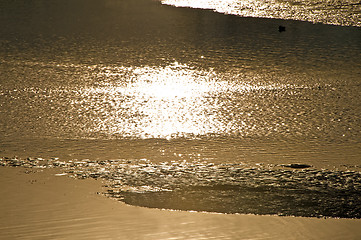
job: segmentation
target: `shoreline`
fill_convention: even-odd
[[[97,161],[88,159],[71,161],[62,161],[57,158],[46,159],[40,158],[0,158],[0,166],[23,167],[30,169],[58,169],[62,172],[58,176],[66,175],[78,179],[92,179],[101,180],[104,187],[101,193],[109,197],[116,199],[132,206],[188,211],[266,215],[277,216],[350,218],[361,219],[360,214],[359,196],[360,188],[360,176],[361,172],[348,170],[333,170],[318,169],[306,164],[257,165],[237,164],[217,164],[205,162],[166,162],[155,164],[147,160],[117,160]]]
[[[0,180],[1,202],[0,206],[1,232],[0,239],[158,239],[297,239],[359,239],[361,235],[361,219],[340,219],[330,218],[324,219],[300,217],[288,217],[233,214],[216,214],[212,213],[175,211],[145,208],[127,205],[96,193],[102,192],[102,181],[91,179],[74,179],[64,176],[55,176],[61,172],[56,169],[29,169],[21,167],[0,167]]]

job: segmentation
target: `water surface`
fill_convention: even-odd
[[[282,19],[288,19],[336,25],[349,26],[361,26],[361,3],[357,0],[336,0],[318,1],[308,0],[304,1],[296,0],[269,0],[263,1],[241,0],[200,0],[196,1],[186,0],[162,0],[162,3],[182,7],[187,7],[207,9],[211,9],[217,12],[228,14],[232,14],[247,17],[275,18]]]
[[[248,9],[264,9],[268,16],[243,14],[225,15],[228,11],[182,8],[164,5],[160,2],[144,0],[130,1],[67,0],[47,1],[1,1],[0,54],[0,152],[2,156],[37,157],[58,157],[65,161],[89,159],[100,162],[115,159],[122,161],[148,161],[157,166],[164,162],[176,162],[225,164],[279,166],[283,164],[302,163],[310,165],[317,170],[306,176],[313,178],[322,168],[337,172],[351,170],[356,177],[359,170],[361,152],[360,141],[361,33],[358,23],[357,4],[351,2],[346,9],[353,17],[341,26],[314,24],[310,22],[334,23],[333,19],[317,20],[309,22],[286,20],[290,17],[268,14],[276,5],[254,6]],[[212,194],[219,200],[232,199],[224,195]],[[359,190],[357,181],[350,180],[352,189]],[[190,7],[216,9],[216,7],[183,5]],[[286,32],[278,32],[278,25],[286,26]],[[322,12],[332,13],[321,3]],[[293,1],[293,9],[303,9]],[[301,177],[295,187],[305,180]],[[162,2],[177,6],[176,2]],[[358,200],[347,201],[348,206]],[[270,177],[259,170],[263,177]],[[335,19],[345,19],[343,15]],[[264,187],[263,182],[256,187]],[[212,169],[205,168],[210,174]],[[160,173],[158,180],[164,177]],[[276,177],[276,183],[282,179]],[[341,199],[337,193],[335,199]]]

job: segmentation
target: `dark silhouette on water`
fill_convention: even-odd
[[[291,168],[299,169],[304,168],[309,168],[313,166],[306,164],[302,164],[296,163],[294,164],[283,164],[280,166]]]
[[[286,27],[281,25],[279,27],[279,32],[283,32],[286,31]]]

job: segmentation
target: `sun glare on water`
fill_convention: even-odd
[[[288,19],[306,21],[317,23],[321,23],[348,26],[360,26],[361,9],[359,0],[331,1],[311,1],[289,0],[277,1],[279,0],[265,0],[261,1],[251,0],[161,0],[163,4],[179,7],[187,7],[213,10],[217,12],[247,17],[268,18]]]
[[[96,123],[96,128],[89,131],[105,132],[111,135],[117,135],[125,137],[158,138],[168,138],[183,136],[194,136],[217,132],[224,127],[222,121],[217,118],[218,107],[212,100],[210,93],[217,91],[222,87],[222,81],[219,82],[215,74],[210,72],[203,72],[192,69],[187,66],[175,63],[166,67],[147,67],[126,69],[131,71],[130,75],[125,79],[120,79],[121,84],[107,84],[106,86],[85,88],[81,91],[84,96],[81,105],[86,105],[90,104],[92,109],[97,109],[104,112],[93,119]],[[88,101],[86,96],[95,96],[95,101]]]
[[[277,86],[257,86],[245,82],[242,77],[234,76],[224,76],[211,70],[200,70],[181,64],[175,63],[164,67],[133,67],[129,68],[117,67],[106,67],[98,73],[108,80],[102,85],[83,88],[79,90],[79,98],[73,103],[81,116],[87,117],[89,126],[83,128],[91,135],[101,133],[108,137],[153,138],[160,138],[169,139],[179,137],[195,137],[213,134],[220,135],[243,131],[242,129],[253,126],[246,126],[242,119],[233,115],[230,97],[235,94],[239,95],[251,91],[269,88],[277,88]]]

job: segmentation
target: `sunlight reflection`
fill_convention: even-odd
[[[217,77],[212,73],[207,73],[194,70],[186,66],[176,64],[163,68],[156,68],[146,67],[133,69],[131,76],[126,79],[127,83],[118,85],[110,85],[97,88],[89,88],[82,92],[86,95],[98,95],[97,99],[91,103],[83,101],[82,105],[91,104],[99,106],[92,106],[101,111],[105,111],[104,115],[100,116],[96,119],[98,128],[93,130],[124,136],[132,137],[153,138],[170,138],[176,136],[201,135],[214,132],[219,132],[221,128],[224,128],[223,124],[216,116],[217,108],[220,106],[210,104],[206,97],[210,92],[215,91]]]
[[[285,0],[281,1],[275,0],[266,0],[262,1],[248,0],[168,0],[160,0],[163,4],[176,6],[179,7],[186,7],[206,9],[211,9],[217,12],[242,16],[247,17],[270,18],[289,19],[305,21],[316,23],[320,22],[329,24],[348,26],[360,26],[361,10],[359,0],[335,1],[313,1],[291,0]]]
[[[235,131],[242,131],[246,124],[233,116],[229,107],[224,107],[231,101],[223,96],[235,94],[244,94],[245,92],[263,89],[274,89],[278,86],[260,86],[248,84],[238,80],[238,76],[226,77],[211,71],[205,71],[194,69],[186,65],[175,63],[169,66],[161,67],[107,68],[103,68],[97,73],[112,80],[98,87],[88,87],[80,90],[80,96],[75,102],[80,116],[88,117],[93,126],[87,128],[89,132],[103,133],[109,136],[145,138],[163,138],[168,139],[176,137],[195,137],[210,134],[225,134]]]

